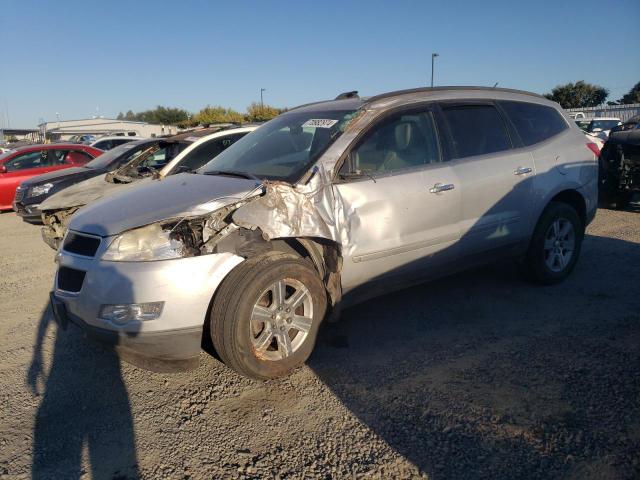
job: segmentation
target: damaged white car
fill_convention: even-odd
[[[164,179],[168,175],[196,170],[236,141],[257,128],[255,125],[225,129],[219,127],[205,128],[149,142],[148,147],[139,151],[116,169],[72,185],[52,195],[39,205],[43,226],[41,231],[43,240],[56,251],[66,231],[67,225],[72,215],[85,205],[105,196],[121,190],[125,187],[136,187],[138,183]]]
[[[195,173],[183,173],[112,195],[86,207],[73,216],[57,258],[59,265],[50,302],[60,324],[74,323],[102,342],[114,346],[124,359],[151,370],[187,369],[196,365],[202,344],[212,343],[218,356],[231,368],[252,378],[265,379],[283,375],[304,362],[312,352],[322,320],[337,317],[342,307],[391,290],[502,257],[515,257],[530,278],[545,285],[562,281],[576,265],[586,225],[595,217],[597,196],[597,162],[584,136],[558,105],[536,94],[495,88],[445,87],[400,91],[361,100],[353,91],[336,100],[297,107],[269,122],[227,149]]]

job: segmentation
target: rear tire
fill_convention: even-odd
[[[528,280],[544,285],[549,285],[561,282],[570,274],[578,260],[584,235],[584,225],[575,209],[566,203],[558,202],[550,202],[543,212],[536,226],[526,255],[521,264],[522,270]]]
[[[270,379],[285,375],[305,362],[313,350],[319,327],[325,315],[327,306],[326,291],[315,269],[307,262],[292,255],[273,253],[247,260],[234,269],[222,283],[215,296],[210,318],[211,338],[216,351],[224,363],[241,374],[256,379]]]

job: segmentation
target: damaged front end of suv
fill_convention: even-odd
[[[600,154],[600,197],[604,206],[619,209],[623,209],[627,207],[635,193],[640,192],[640,130],[619,131],[611,134]]]

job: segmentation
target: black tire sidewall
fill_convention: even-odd
[[[530,243],[529,249],[526,260],[528,268],[533,280],[546,285],[558,283],[565,279],[573,270],[578,260],[584,235],[584,225],[575,209],[568,204],[557,202],[551,202],[544,210],[536,227]],[[571,259],[568,265],[560,272],[555,272],[549,269],[544,259],[544,245],[546,234],[552,223],[559,218],[564,218],[571,222],[573,226],[575,234],[575,248]]]
[[[227,304],[231,308],[224,315],[224,338],[213,340],[216,342],[221,340],[226,343],[224,350],[232,367],[253,378],[265,379],[278,377],[288,373],[305,362],[312,352],[316,342],[318,330],[326,312],[326,291],[315,270],[302,259],[282,258],[273,258],[256,264],[251,270],[251,274],[245,276],[238,281],[233,295],[237,297]],[[260,359],[255,355],[250,336],[250,320],[254,304],[265,290],[277,281],[290,278],[300,281],[308,290],[313,302],[313,320],[311,328],[303,344],[289,357],[276,361]]]

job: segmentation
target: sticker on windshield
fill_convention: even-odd
[[[201,137],[190,136],[185,138],[184,141],[189,142],[194,142],[199,140],[200,138]]]
[[[332,119],[308,119],[301,127],[307,127],[326,128],[330,128],[335,125],[339,121]]]

